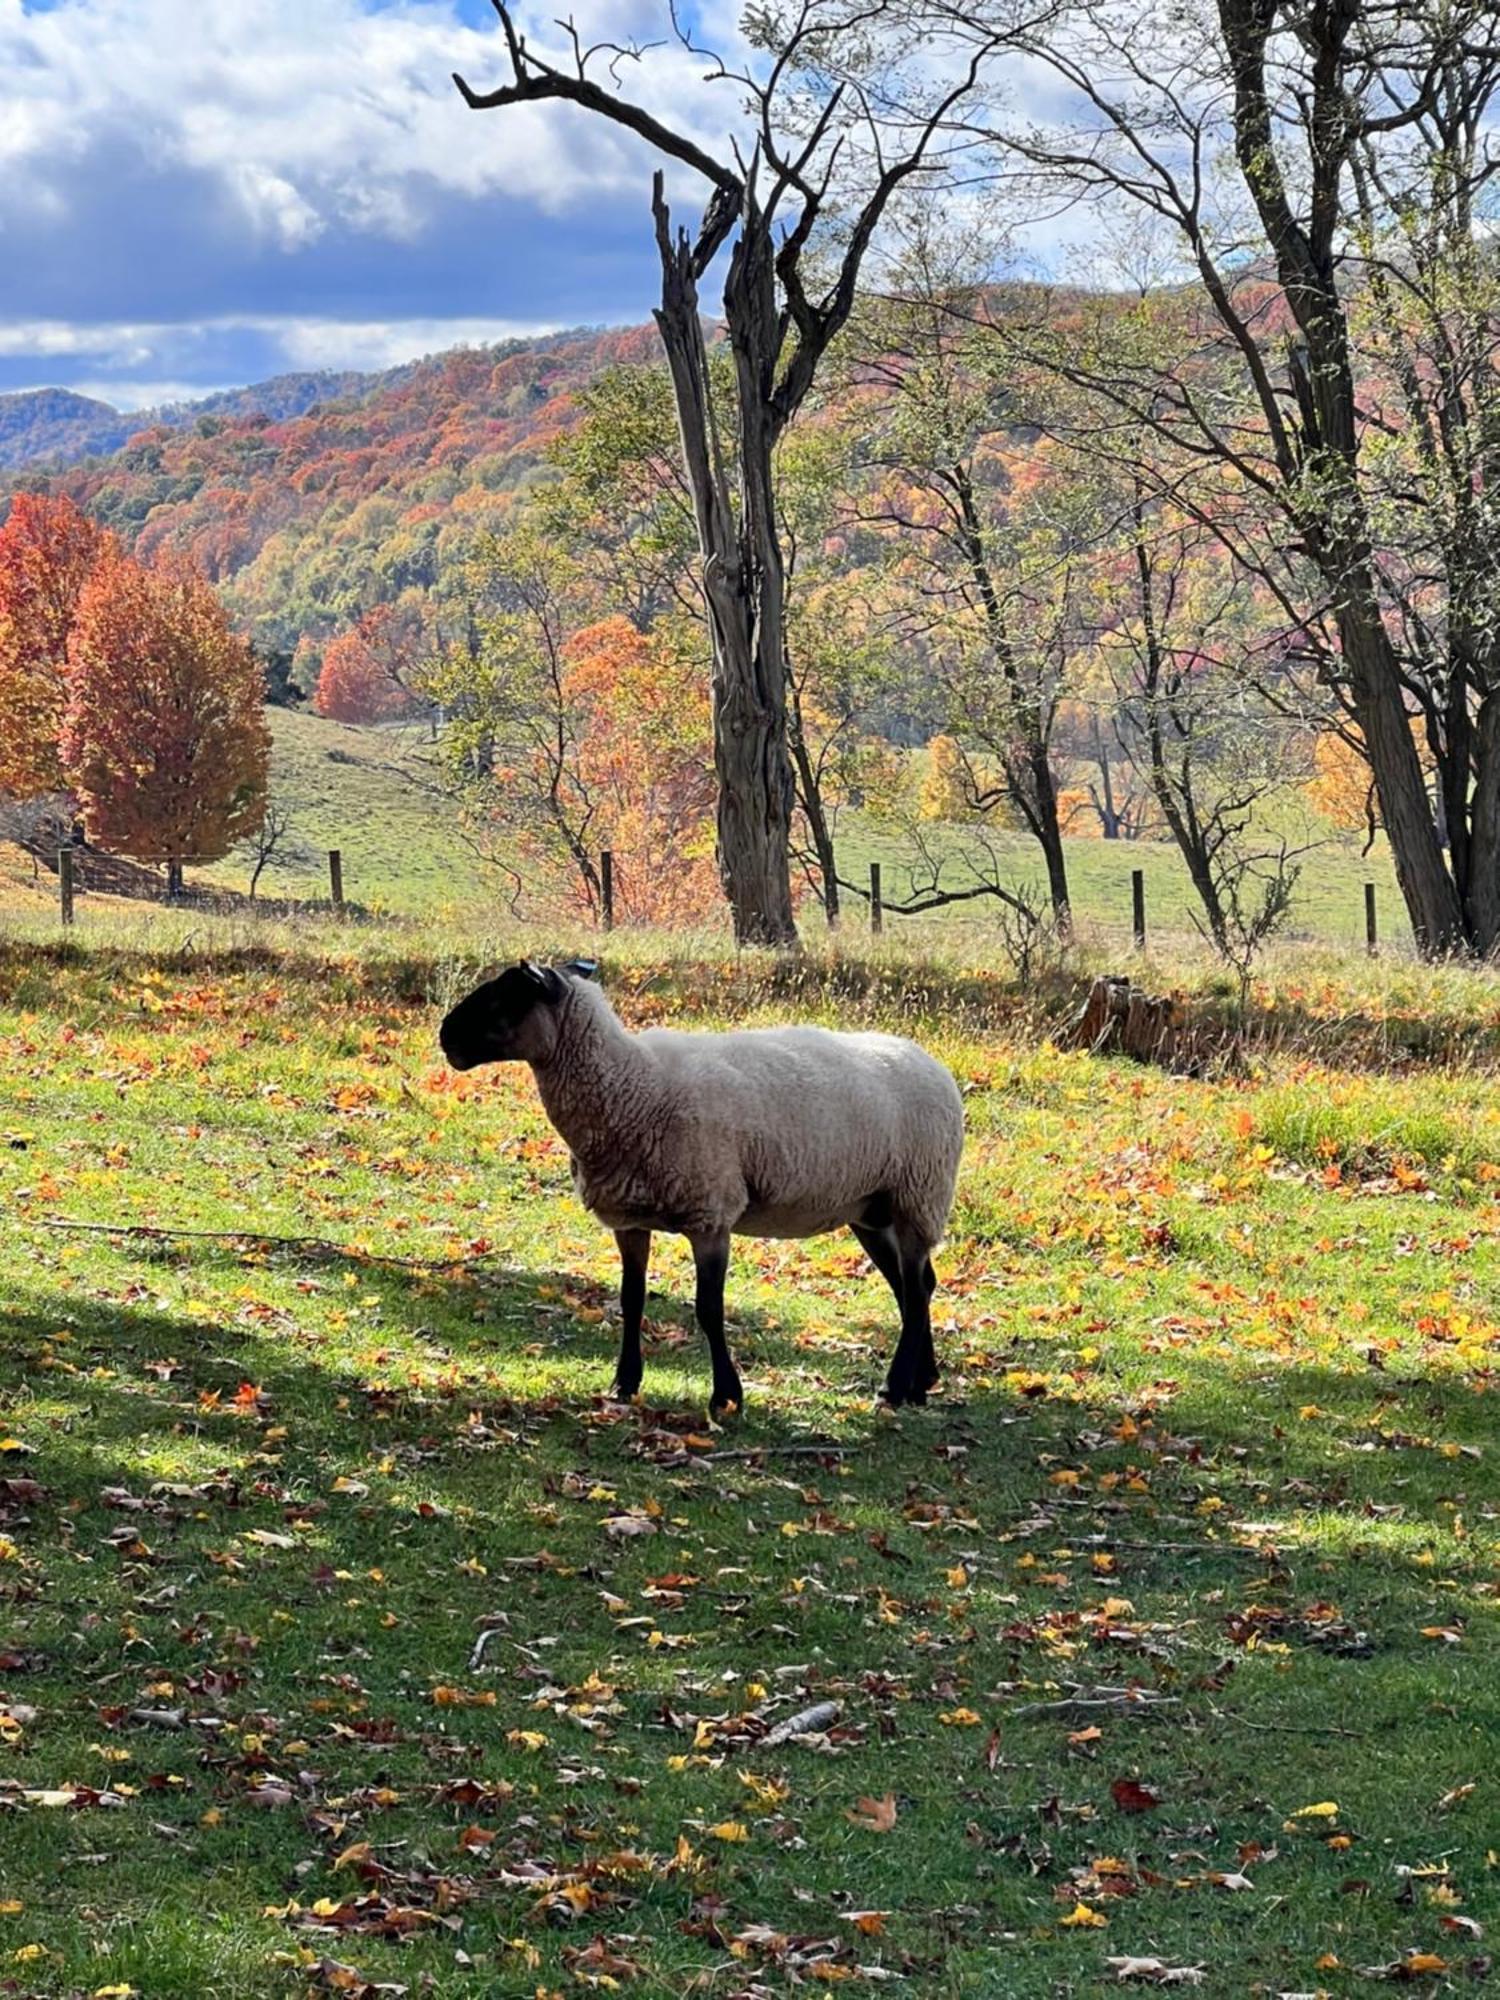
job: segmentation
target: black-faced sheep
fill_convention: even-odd
[[[689,1239],[696,1264],[696,1315],[710,1347],[715,1411],[739,1407],[744,1392],[724,1335],[724,1290],[731,1234],[800,1239],[847,1225],[887,1281],[901,1310],[901,1331],[884,1392],[891,1404],[922,1403],[938,1376],[928,1305],[936,1282],[931,1261],[951,1209],[965,1126],[960,1095],[950,1072],[912,1042],[880,1033],[837,1033],[806,1025],[716,1033],[626,1029],[594,983],[592,962],[575,961],[560,969],[521,963],[477,988],[446,1015],[439,1033],[444,1056],[456,1070],[504,1060],[530,1063],[547,1116],[571,1150],[574,1185],[585,1207],[614,1232],[622,1263],[622,1341],[615,1391],[627,1399],[638,1391],[642,1375],[641,1332],[652,1231],[673,1231]]]

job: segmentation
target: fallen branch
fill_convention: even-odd
[[[798,1711],[770,1730],[756,1747],[760,1749],[775,1748],[797,1737],[821,1731],[839,1718],[842,1706],[836,1701],[826,1701]]]

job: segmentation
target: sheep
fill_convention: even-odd
[[[727,1032],[627,1031],[594,981],[595,962],[575,959],[560,967],[518,963],[472,991],[445,1016],[438,1035],[447,1063],[461,1072],[489,1062],[521,1061],[531,1065],[546,1114],[571,1151],[574,1187],[585,1208],[614,1233],[621,1261],[622,1342],[613,1390],[626,1401],[638,1394],[642,1377],[641,1329],[653,1230],[680,1233],[692,1246],[696,1275],[696,1317],[711,1351],[713,1413],[740,1408],[744,1392],[724,1334],[724,1290],[732,1234],[799,1239],[848,1225],[897,1298],[901,1329],[883,1394],[891,1405],[922,1404],[939,1376],[931,1332],[932,1259],[951,1210],[964,1133],[961,1096],[950,1072],[910,1040],[876,1033],[838,1033],[806,1025]]]

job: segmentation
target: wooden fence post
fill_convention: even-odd
[[[1378,954],[1378,935],[1376,901],[1376,885],[1372,882],[1366,882],[1364,886],[1365,915],[1367,954],[1373,957]]]
[[[344,904],[344,898],[341,849],[333,849],[328,851],[328,858],[331,902],[335,910],[342,911]]]
[[[1144,869],[1132,869],[1132,913],[1134,942],[1137,949],[1144,949],[1146,942],[1145,883]]]
[[[870,923],[872,934],[880,934],[883,929],[883,909],[881,879],[881,864],[873,860],[870,864]]]
[[[602,926],[605,932],[612,931],[614,924],[614,857],[611,850],[602,850],[600,858],[600,877]]]
[[[71,926],[74,921],[74,853],[70,846],[59,847],[57,858],[61,919],[63,926]]]

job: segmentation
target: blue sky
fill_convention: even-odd
[[[303,367],[376,367],[453,344],[564,325],[637,321],[650,312],[656,277],[648,207],[651,158],[631,137],[559,106],[468,113],[448,79],[459,68],[477,85],[501,79],[502,59],[488,0],[0,0],[0,389],[63,384],[132,408]],[[702,88],[700,63],[671,49],[651,59],[637,85],[657,107],[712,139],[734,103]],[[584,33],[659,34],[662,10],[651,0],[590,0],[576,10]]]

